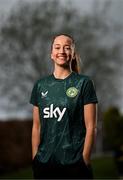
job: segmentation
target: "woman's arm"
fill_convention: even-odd
[[[39,108],[36,106],[34,106],[33,109],[33,119],[32,134],[32,159],[33,159],[37,152],[39,143],[40,143],[40,123],[39,112]]]
[[[84,106],[84,116],[86,129],[86,133],[84,146],[83,153],[83,158],[86,164],[89,164],[90,162],[91,153],[95,138],[96,131],[97,117],[97,105],[95,104],[88,104]]]

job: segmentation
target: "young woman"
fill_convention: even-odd
[[[92,173],[90,163],[90,158],[95,135],[96,121],[96,107],[97,99],[95,91],[92,80],[87,76],[78,74],[77,63],[77,58],[75,50],[75,44],[73,38],[68,35],[61,34],[57,36],[53,40],[51,50],[51,58],[54,64],[54,70],[52,74],[46,77],[42,78],[35,83],[32,93],[30,102],[34,105],[33,110],[33,116],[32,139],[32,150],[33,166],[34,178],[40,179],[42,178],[46,178],[50,179],[55,178],[75,178],[92,179]]]

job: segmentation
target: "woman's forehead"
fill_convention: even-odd
[[[54,40],[54,43],[52,44],[56,44],[65,43],[71,45],[72,43],[72,39],[70,37],[63,35],[59,35],[61,36],[57,36]]]

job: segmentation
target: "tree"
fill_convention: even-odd
[[[74,37],[77,44],[77,48],[82,58],[82,71],[93,78],[96,85],[100,103],[104,109],[104,107],[115,102],[112,98],[115,94],[118,98],[118,89],[116,89],[116,80],[117,64],[121,64],[120,48],[120,43],[115,40],[115,42],[107,43],[107,38],[111,39],[110,33],[114,34],[118,31],[117,29],[111,30],[114,25],[105,20],[103,12],[98,12],[88,15],[83,16],[72,6],[67,7],[60,4],[60,2],[56,0],[49,1],[45,0],[45,1],[29,3],[24,1],[18,4],[11,12],[8,18],[3,23],[0,30],[0,45],[1,47],[0,52],[1,64],[0,69],[1,73],[0,80],[1,82],[0,93],[2,104],[1,109],[16,113],[21,109],[21,114],[30,110],[30,107],[26,105],[29,100],[32,87],[35,81],[41,77],[52,72],[50,56],[50,43],[53,35],[59,33],[68,33]],[[5,95],[7,100],[5,102]]]
[[[108,147],[109,145],[111,149],[116,149],[123,145],[123,118],[120,113],[118,109],[119,108],[114,107],[110,107],[107,111],[104,112],[104,122],[105,138],[106,143],[107,141]]]
[[[122,177],[123,173],[123,117],[120,113],[118,109],[119,108],[114,107],[110,107],[106,112],[105,110],[104,117],[104,124],[105,136],[104,141],[106,146],[107,144],[114,153],[114,159],[117,166],[118,171],[120,176]]]

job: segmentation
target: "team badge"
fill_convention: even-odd
[[[78,94],[78,90],[74,87],[71,87],[67,89],[66,93],[68,97],[74,97]]]

